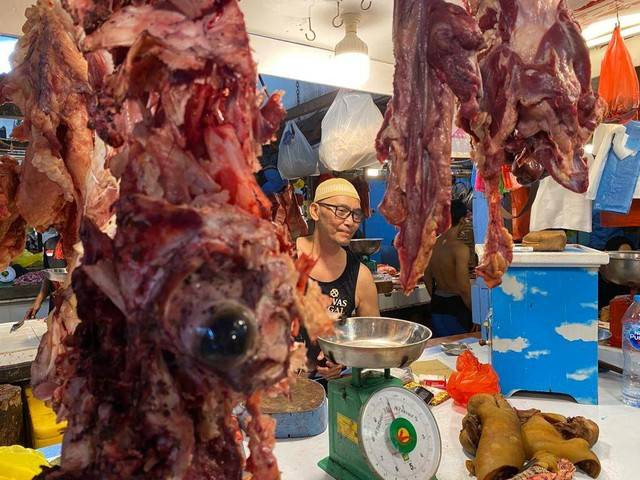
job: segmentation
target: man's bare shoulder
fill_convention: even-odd
[[[361,282],[367,284],[375,284],[372,272],[371,271],[367,266],[361,263],[360,263],[359,267],[359,271],[357,283],[360,284]]]

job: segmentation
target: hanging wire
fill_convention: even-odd
[[[368,5],[367,7],[363,6],[365,5],[365,0],[361,0],[361,4],[360,5],[361,9],[365,11],[370,9],[372,5],[372,1],[370,0],[369,0]]]
[[[615,3],[616,12],[617,24],[618,27],[621,27],[620,21],[619,10],[619,5],[618,0],[616,0]]]
[[[296,81],[296,95],[297,105],[300,105],[300,82],[298,81]]]
[[[310,31],[305,33],[305,38],[309,41],[314,41],[317,37],[316,32],[312,29],[311,20],[311,16],[309,16],[308,19],[308,30]],[[309,36],[309,32],[311,32],[312,36],[311,37]]]
[[[336,28],[341,28],[344,22],[341,18],[339,23],[337,23],[337,21],[340,17],[340,0],[336,0],[337,9],[337,13],[335,17],[333,17],[332,21],[332,25]]]

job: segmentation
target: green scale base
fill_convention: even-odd
[[[361,409],[372,394],[383,388],[395,386],[403,387],[402,381],[390,375],[387,369],[385,373],[369,371],[363,374],[360,369],[353,368],[353,375],[328,382],[329,426],[330,450],[329,456],[319,462],[318,466],[336,480],[375,480],[380,478],[370,467],[363,451],[358,441],[360,416]],[[434,476],[432,480],[437,480]]]

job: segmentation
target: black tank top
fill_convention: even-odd
[[[324,294],[330,297],[332,302],[329,308],[331,312],[336,313],[342,318],[346,318],[350,316],[354,313],[356,306],[356,287],[360,266],[360,262],[357,256],[350,251],[345,249],[347,256],[347,260],[345,268],[341,275],[335,280],[331,282],[321,282],[316,280]]]
[[[354,313],[356,306],[355,298],[357,281],[360,267],[360,262],[357,256],[349,250],[345,249],[347,256],[347,262],[344,270],[340,277],[331,282],[320,282],[315,280],[319,285],[322,292],[330,297],[332,302],[329,308],[330,311],[338,313],[341,318],[346,318],[350,316]],[[296,340],[304,342],[307,347],[308,366],[312,374],[315,370],[317,357],[320,352],[320,346],[315,342],[311,342],[308,336],[306,329],[302,327],[299,335]]]

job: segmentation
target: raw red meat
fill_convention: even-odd
[[[293,186],[288,185],[282,192],[270,195],[270,199],[272,203],[272,211],[271,218],[276,224],[284,226],[288,230],[289,238],[294,239],[308,235],[308,227],[303,217]]]
[[[473,18],[461,7],[439,0],[396,0],[394,8],[394,51],[396,60],[393,98],[388,104],[383,125],[376,141],[379,161],[390,160],[391,166],[387,190],[380,210],[388,221],[401,229],[394,242],[399,254],[401,282],[407,294],[413,289],[426,268],[438,233],[444,231],[450,224],[449,206],[451,197],[451,138],[455,96],[460,100],[465,116],[473,120],[478,111],[477,99],[481,83],[475,56],[482,44],[482,35]]]
[[[0,103],[12,101],[24,114],[24,121],[12,134],[29,142],[25,158],[19,170],[4,158],[2,164],[3,180],[0,184],[0,197],[5,201],[9,216],[1,221],[0,262],[8,262],[23,251],[26,224],[43,230],[53,226],[60,232],[68,271],[72,272],[77,263],[80,221],[81,215],[85,215],[102,228],[106,228],[112,214],[111,207],[117,196],[117,184],[105,166],[104,151],[95,148],[93,132],[88,128],[88,103],[91,96],[87,64],[77,45],[77,35],[71,19],[56,0],[40,0],[26,11],[27,20],[11,60],[13,71],[0,79]],[[44,399],[53,399],[64,380],[57,366],[59,356],[66,351],[65,337],[73,332],[78,321],[75,312],[75,301],[69,278],[52,294],[56,308],[47,320],[49,328],[40,345],[38,358],[34,365],[32,377],[35,392]]]
[[[20,167],[15,159],[7,156],[0,156],[0,268],[5,269],[15,257],[19,256],[23,252],[26,240],[26,223],[17,210],[15,199],[19,183]]]
[[[117,228],[113,237],[101,232],[93,217],[86,215],[82,222],[83,264],[72,274],[79,323],[58,354],[55,334],[39,353],[34,372],[40,394],[51,399],[59,417],[68,420],[60,466],[42,472],[39,479],[121,479],[125,478],[241,480],[246,470],[259,480],[278,479],[278,467],[272,452],[274,423],[259,413],[259,392],[280,387],[305,355],[292,338],[302,320],[312,339],[333,329],[319,287],[311,282],[306,289],[306,269],[293,264],[287,236],[270,221],[271,206],[254,179],[261,142],[271,139],[284,113],[277,94],[265,101],[256,94],[256,73],[242,16],[236,0],[149,1],[107,0],[65,0],[64,5],[87,36],[82,44],[88,62],[90,83],[95,92],[90,110],[90,123],[109,146],[103,160],[120,180],[120,197],[116,204]],[[243,402],[252,418],[245,426],[251,456],[245,460],[240,426],[231,412]],[[62,383],[47,382],[53,369]]]
[[[40,285],[46,277],[44,271],[41,270],[29,272],[17,278],[13,283],[13,285]]]
[[[14,131],[13,135],[29,142],[15,197],[16,209],[27,224],[42,230],[54,225],[64,238],[65,254],[71,264],[76,256],[73,248],[78,239],[79,213],[83,211],[93,147],[93,133],[88,129],[87,98],[90,92],[86,62],[78,49],[71,20],[55,0],[39,0],[37,5],[26,10],[27,20],[11,60],[13,68],[11,73],[0,78],[0,103],[12,102],[18,106],[24,115],[25,122]]]
[[[472,2],[472,9],[484,34],[486,47],[478,56],[482,73],[483,93],[481,104],[482,115],[469,116],[461,111],[461,123],[474,138],[474,155],[480,173],[484,178],[489,204],[490,219],[483,262],[477,269],[490,287],[500,284],[501,278],[512,259],[512,240],[502,224],[499,185],[501,168],[504,163],[512,164],[512,170],[520,183],[527,184],[540,179],[547,171],[558,182],[570,190],[583,193],[588,185],[588,173],[583,147],[598,123],[603,105],[591,89],[591,70],[588,50],[577,23],[573,20],[564,0],[547,0],[534,2],[527,0],[477,0]]]

